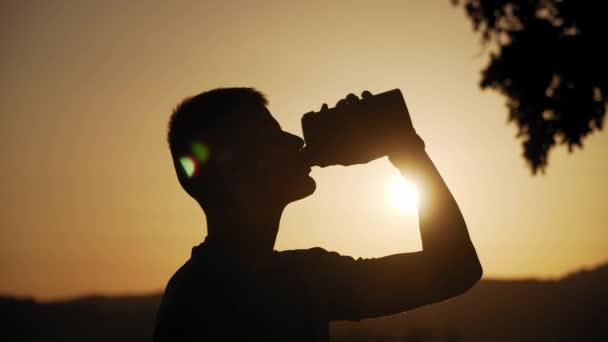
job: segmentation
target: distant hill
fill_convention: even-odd
[[[11,298],[0,298],[0,316],[2,320],[0,332],[0,341],[79,341],[83,342],[110,341],[151,341],[155,315],[160,299],[160,294],[147,296],[129,297],[89,297],[68,301],[48,303],[37,303],[31,300],[18,300]]]
[[[483,280],[466,294],[448,301],[390,317],[359,322],[338,322],[332,325],[332,341],[562,341],[608,341],[608,264],[591,270],[578,272],[557,281],[512,280]],[[32,300],[0,297],[0,317],[2,321],[0,332],[0,341],[32,341],[41,340],[64,341],[151,341],[155,315],[160,299],[160,294],[144,296],[122,297],[88,297],[62,302],[38,303]]]

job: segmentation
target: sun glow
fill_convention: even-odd
[[[397,177],[389,182],[387,192],[387,199],[391,207],[401,212],[416,213],[418,208],[419,193],[415,185],[401,177]]]

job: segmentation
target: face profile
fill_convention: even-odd
[[[309,175],[311,169],[302,150],[304,143],[303,139],[282,130],[279,124],[264,106],[246,108],[243,113],[237,114],[227,125],[227,130],[231,141],[224,146],[229,147],[231,163],[238,165],[237,170],[230,174],[234,176],[228,187],[234,186],[233,190],[239,192],[245,190],[249,193],[245,196],[258,201],[276,201],[286,204],[308,196],[314,192],[316,186],[314,181]]]
[[[304,142],[301,138],[282,130],[274,118],[273,119],[268,112],[268,117],[274,123],[264,137],[260,136],[257,140],[253,140],[249,146],[260,150],[259,158],[255,165],[258,171],[253,173],[260,179],[262,185],[287,203],[304,198],[312,194],[316,187],[315,181],[310,176],[311,168],[308,164],[304,154],[302,150]],[[254,152],[251,156],[256,156]]]
[[[260,93],[249,88],[216,89],[185,100],[174,113],[170,129],[169,138],[177,174],[181,184],[188,193],[203,205],[208,205],[222,199],[260,204],[284,205],[308,196],[314,192],[316,185],[314,181],[309,175],[311,169],[302,150],[304,143],[303,139],[282,130],[279,124],[266,107],[266,100]],[[235,205],[222,203],[218,205]]]

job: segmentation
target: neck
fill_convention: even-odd
[[[208,236],[207,240],[215,246],[224,254],[245,264],[256,263],[269,257],[273,252],[280,221],[284,206],[260,206],[253,203],[245,209],[235,208],[224,208],[206,211]]]

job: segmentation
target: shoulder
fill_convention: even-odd
[[[181,293],[181,289],[188,283],[191,276],[192,270],[192,264],[191,260],[188,260],[172,275],[167,283],[166,287],[164,292],[163,299],[164,304],[169,304],[176,299],[177,295]]]
[[[324,268],[332,268],[332,266],[351,264],[356,264],[358,260],[355,260],[354,257],[342,255],[334,251],[328,251],[320,247],[315,247],[308,249],[300,249],[288,250],[277,252],[277,256],[281,261],[292,265],[305,266],[314,266],[315,269],[320,270]]]
[[[202,291],[197,288],[200,283],[198,273],[200,273],[199,267],[194,260],[189,259],[180,267],[175,272],[168,281],[158,309],[156,319],[155,340],[169,341],[174,340],[176,336],[192,334],[197,334],[191,328],[190,323],[194,317],[198,317]]]
[[[288,258],[303,258],[312,257],[327,258],[325,257],[333,258],[337,257],[342,258],[349,258],[355,260],[351,256],[342,255],[337,252],[333,251],[329,251],[321,247],[315,247],[307,249],[296,249],[280,251],[275,252],[281,257]]]
[[[172,275],[167,284],[167,289],[174,287],[179,286],[179,284],[185,281],[190,275],[192,271],[192,262],[191,260],[187,260],[182,266],[177,269],[178,270]]]
[[[339,256],[338,252],[328,251],[320,247],[315,247],[307,249],[296,249],[280,251],[276,252],[279,258],[285,258],[294,259],[303,258],[321,258],[334,255]]]

